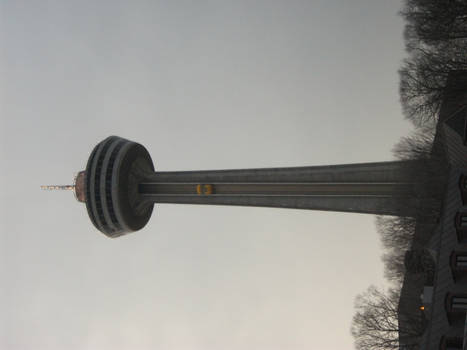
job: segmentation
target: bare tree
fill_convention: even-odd
[[[406,252],[404,259],[404,263],[405,269],[409,274],[414,274],[423,275],[424,279],[424,285],[433,285],[433,282],[435,270],[435,262],[433,257],[429,250],[425,248],[419,247],[418,248],[412,249]]]
[[[412,121],[416,126],[420,126],[424,124],[435,120],[441,107],[446,80],[448,72],[435,72],[427,65],[423,62],[413,57],[405,60],[402,67],[399,71],[400,79],[399,89],[401,102],[404,114],[406,118]]]
[[[402,285],[406,271],[404,263],[405,250],[401,251],[392,249],[387,251],[382,255],[382,259],[384,266],[384,277],[389,281],[393,283],[398,286]]]
[[[461,40],[467,38],[467,3],[463,0],[406,0],[403,8],[400,14],[406,19],[406,40],[408,34],[411,39],[416,38],[422,42],[431,45],[436,45],[441,42]]]
[[[417,126],[423,125],[427,122],[436,121],[442,103],[446,96],[454,86],[447,86],[449,74],[454,71],[467,70],[467,57],[465,53],[467,45],[467,3],[463,0],[406,0],[401,14],[406,21],[404,33],[407,51],[411,54],[404,62],[399,72],[400,76],[400,94],[401,102],[405,116]]]
[[[397,144],[393,148],[392,152],[396,159],[401,160],[418,160],[425,161],[432,158],[433,148],[433,143],[435,138],[436,128],[435,122],[417,129],[409,135],[401,138]]]
[[[376,226],[381,238],[381,239],[385,252],[382,257],[385,268],[384,274],[387,279],[397,283],[402,283],[405,273],[405,266],[404,262],[406,251],[410,249],[412,241],[414,236],[416,224],[416,219],[412,217],[377,216],[376,221]]]
[[[355,303],[356,312],[352,321],[351,332],[355,340],[355,346],[357,350],[392,349],[399,349],[400,345],[404,345],[404,349],[418,349],[419,338],[423,332],[423,323],[420,315],[403,315],[403,322],[400,322],[399,300],[400,294],[396,289],[390,289],[385,292],[371,285],[367,291],[357,296]]]
[[[430,122],[436,122],[442,103],[446,95],[452,93],[456,88],[461,89],[466,87],[458,86],[448,85],[448,78],[450,73],[454,71],[461,71],[467,69],[467,57],[465,54],[465,47],[467,44],[460,47],[449,45],[440,46],[437,50],[419,47],[412,51],[410,57],[404,61],[402,66],[399,71],[400,81],[399,89],[400,95],[400,99],[405,117],[410,120],[417,126],[423,126]]]
[[[382,258],[385,268],[385,277],[392,282],[402,283],[406,272],[405,255],[408,250],[413,248],[414,241],[420,246],[428,241],[435,226],[440,213],[446,178],[444,171],[445,167],[445,160],[443,148],[439,146],[434,147],[439,140],[435,141],[435,125],[429,127],[420,128],[410,135],[402,138],[393,150],[395,157],[400,160],[411,161],[406,169],[408,178],[417,184],[415,194],[418,204],[414,217],[393,217],[381,216],[376,218],[376,226],[381,238],[384,249]],[[398,204],[402,207],[407,204],[402,198]]]
[[[403,137],[394,147],[393,152],[396,158],[402,160],[413,160],[412,165],[408,170],[409,172],[408,177],[413,179],[417,186],[416,191],[417,201],[419,205],[417,209],[417,225],[431,225],[437,221],[440,213],[446,180],[446,175],[445,170],[447,163],[444,148],[441,143],[441,138],[435,138],[435,131],[436,125],[430,127],[426,127],[420,128],[407,137]]]
[[[376,219],[376,226],[381,236],[381,240],[384,248],[402,251],[409,249],[411,244],[416,225],[416,220],[412,217],[378,216]]]

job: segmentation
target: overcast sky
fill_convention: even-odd
[[[350,330],[354,297],[372,284],[383,284],[382,254],[372,215],[317,212],[302,210],[204,206],[158,205],[144,230],[113,240],[97,232],[90,222],[83,204],[76,202],[71,193],[40,192],[39,185],[71,183],[75,172],[83,169],[94,145],[109,135],[118,135],[142,143],[150,152],[158,170],[218,169],[317,165],[391,160],[391,146],[410,131],[398,103],[398,68],[404,55],[399,1],[376,0],[242,1],[2,1],[0,24],[0,133],[1,151],[0,244],[0,349],[204,349],[352,349]]]

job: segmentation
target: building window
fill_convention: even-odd
[[[465,175],[461,175],[459,181],[459,188],[461,196],[462,202],[464,205],[467,204],[467,176]]]
[[[465,297],[454,297],[456,296],[452,297],[452,309],[459,310],[467,310],[467,296]]]
[[[462,350],[463,343],[463,339],[459,337],[449,337],[443,336],[440,341],[440,344],[439,349],[442,350]]]
[[[467,213],[463,212],[458,212],[455,217],[455,224],[458,241],[461,243],[467,242]]]
[[[466,191],[467,189],[467,177],[465,175],[461,175],[460,178],[459,183],[459,187],[461,191]]]
[[[463,131],[464,131],[463,137],[463,141],[464,145],[467,145],[467,118],[464,116],[464,127]],[[466,114],[466,110],[464,108],[464,115]],[[461,112],[462,114],[462,109]]]
[[[454,250],[451,254],[450,259],[450,266],[453,278],[455,282],[467,275],[467,252],[455,251]]]
[[[445,306],[448,320],[450,324],[459,321],[465,322],[467,307],[467,294],[453,294],[447,293],[445,301]]]
[[[467,267],[467,256],[459,256],[459,254],[456,258],[456,267],[460,268],[465,267]]]

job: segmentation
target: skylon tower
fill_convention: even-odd
[[[148,152],[141,144],[116,136],[110,136],[101,142],[93,149],[84,171],[79,172],[75,179],[74,185],[60,186],[41,186],[45,189],[73,189],[78,201],[85,202],[90,219],[96,228],[110,237],[117,237],[143,228],[149,220],[155,203],[204,204],[274,207],[364,213],[383,215],[396,215],[411,216],[416,205],[415,184],[410,180],[409,171],[411,165],[409,161],[398,161],[322,166],[227,170],[155,172],[152,160]]]

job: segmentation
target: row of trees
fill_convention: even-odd
[[[403,138],[393,149],[395,157],[400,160],[413,160],[412,175],[420,185],[417,191],[419,206],[415,217],[378,217],[376,223],[384,249],[383,261],[385,266],[385,277],[392,283],[392,287],[386,290],[369,287],[367,291],[358,296],[355,303],[356,313],[352,322],[351,332],[355,339],[355,345],[358,350],[383,349],[418,349],[418,341],[424,330],[423,313],[406,313],[401,307],[401,293],[402,283],[407,272],[427,277],[426,284],[432,278],[434,268],[431,256],[423,249],[439,216],[445,181],[445,159],[442,149],[434,138],[437,119],[443,100],[456,89],[465,89],[465,86],[455,86],[450,82],[448,92],[447,81],[449,75],[456,71],[467,70],[467,0],[406,0],[400,13],[406,22],[404,34],[408,57],[403,61],[400,71],[400,99],[405,117],[414,123],[416,130],[411,136]]]
[[[418,205],[414,217],[377,217],[376,222],[377,231],[379,232],[384,250],[383,260],[385,268],[385,278],[399,286],[402,282],[407,268],[405,258],[406,253],[409,249],[418,248],[427,244],[433,230],[439,219],[446,181],[446,160],[443,147],[435,143],[435,128],[421,127],[414,131],[410,136],[404,137],[394,146],[393,153],[396,159],[404,161],[411,161],[411,165],[408,169],[410,178],[417,184],[416,193]],[[418,247],[413,247],[413,241],[417,242]],[[402,201],[399,206],[406,205]]]
[[[401,102],[405,116],[413,122],[417,127],[436,120],[443,98],[446,92],[446,83],[449,72],[467,69],[467,57],[466,53],[467,41],[467,2],[463,0],[406,0],[401,14],[406,21],[404,36],[409,57],[405,60],[399,72],[400,76],[400,92]]]
[[[396,288],[391,288],[386,291],[381,290],[371,285],[366,292],[358,296],[355,303],[356,313],[353,318],[351,332],[355,339],[355,345],[357,349],[399,349],[399,336],[403,337],[410,340],[404,344],[404,349],[417,349],[418,345],[418,338],[423,332],[423,325],[418,318],[408,314],[404,323],[400,323],[399,299],[400,291]]]
[[[423,284],[429,284],[433,282],[434,268],[432,257],[422,246],[429,240],[432,231],[437,223],[445,182],[444,164],[445,158],[440,148],[433,147],[434,133],[433,129],[422,128],[416,131],[411,135],[402,139],[394,148],[394,156],[400,160],[412,160],[412,167],[408,168],[409,174],[420,187],[417,192],[419,206],[414,217],[379,216],[376,220],[376,225],[385,252],[382,257],[385,268],[385,277],[391,282],[392,287],[385,291],[371,285],[365,293],[358,296],[355,303],[356,313],[353,318],[351,332],[355,339],[355,345],[358,350],[383,349],[399,349],[400,341],[404,338],[404,349],[417,349],[420,337],[423,333],[424,323],[423,313],[418,309],[419,305],[415,305],[415,309],[410,307],[401,307],[400,300],[401,289],[406,273],[418,274]]]

